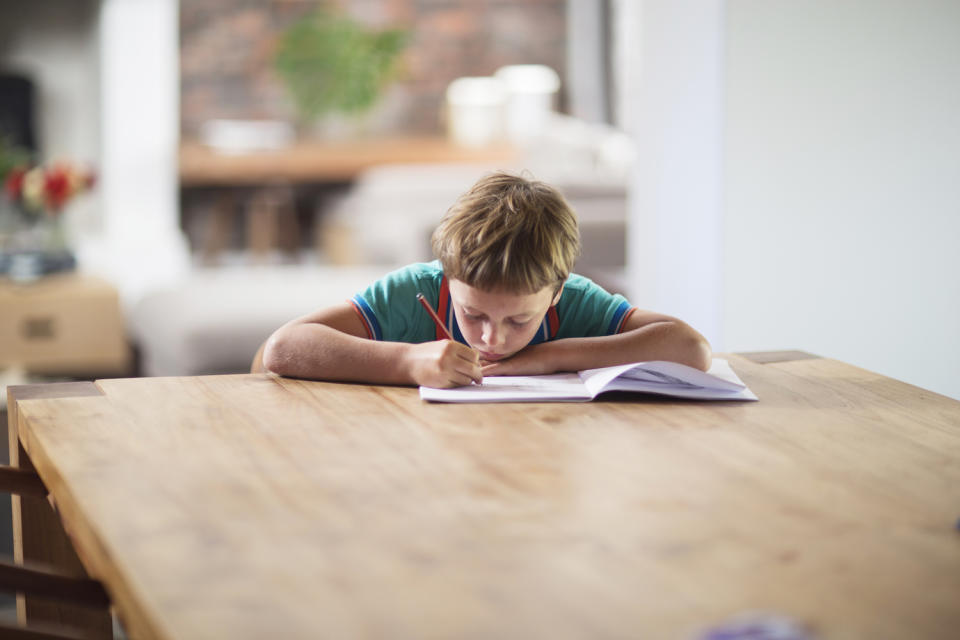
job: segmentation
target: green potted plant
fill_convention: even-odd
[[[323,117],[338,114],[357,119],[375,105],[384,88],[397,76],[400,55],[407,43],[407,33],[401,29],[372,30],[348,16],[321,9],[309,14],[292,25],[281,35],[274,59],[274,66],[290,95],[302,125],[310,127]]]

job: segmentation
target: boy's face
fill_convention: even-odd
[[[558,301],[561,293],[550,286],[531,294],[517,294],[500,291],[486,291],[476,288],[456,279],[450,279],[449,286],[453,307],[461,332],[470,346],[479,351],[481,359],[491,362],[504,359],[518,352],[527,345],[541,326],[541,321],[551,305]]]

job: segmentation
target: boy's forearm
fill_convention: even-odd
[[[537,345],[536,358],[547,358],[550,367],[555,371],[572,371],[644,361],[663,360],[677,362],[702,370],[708,370],[713,355],[707,341],[695,331],[685,326],[669,322],[658,322],[620,334],[597,337],[564,339]]]
[[[310,323],[284,327],[273,334],[267,342],[263,358],[266,368],[276,374],[292,377],[323,380],[352,381],[391,384],[409,384],[413,382],[409,370],[404,365],[406,351],[410,345],[392,342],[383,342],[359,338],[320,324]]]

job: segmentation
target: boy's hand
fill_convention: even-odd
[[[443,340],[412,345],[409,354],[409,369],[416,384],[438,388],[445,388],[468,385],[472,382],[481,383],[483,378],[477,352],[466,345],[450,340]]]

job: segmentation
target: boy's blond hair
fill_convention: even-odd
[[[442,219],[432,238],[433,251],[441,263],[446,276],[486,291],[505,290],[522,294],[535,293],[548,286],[559,288],[569,275],[580,252],[580,241],[576,215],[562,195],[554,188],[544,183],[505,173],[495,173],[481,179],[455,202]]]

